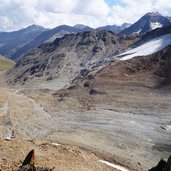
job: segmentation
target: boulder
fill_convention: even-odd
[[[171,171],[171,156],[170,156],[167,161],[167,162],[162,159],[161,159],[157,165],[149,170],[150,171]]]
[[[52,168],[36,167],[35,164],[35,154],[34,149],[30,151],[24,160],[22,164],[18,170],[19,171],[53,171],[55,168],[54,167]]]

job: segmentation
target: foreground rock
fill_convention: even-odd
[[[171,171],[171,156],[170,156],[167,161],[167,162],[162,159],[160,161],[157,165],[158,166],[156,166],[149,170],[150,171]]]
[[[35,161],[35,154],[34,150],[31,150],[28,154],[23,162],[22,166],[17,170],[20,171],[51,171],[55,169],[53,168],[49,169],[51,168],[39,167],[35,167],[35,163],[34,165]]]

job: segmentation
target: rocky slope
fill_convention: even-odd
[[[102,76],[105,79],[110,78],[108,79],[113,79],[113,81],[117,80],[121,83],[129,85],[129,84],[134,85],[141,85],[145,87],[160,87],[168,85],[171,83],[171,70],[169,66],[170,64],[171,66],[171,46],[169,46],[161,51],[151,55],[143,57],[137,57],[130,60],[124,61],[117,61],[105,68],[100,71],[96,74],[96,78],[98,78],[100,82]],[[117,79],[114,78],[116,77]]]
[[[120,37],[112,32],[106,31],[93,30],[88,32],[79,33],[75,35],[74,34],[66,35],[62,38],[57,39],[52,43],[48,43],[40,45],[39,47],[34,49],[28,53],[8,72],[8,76],[10,77],[8,82],[12,84],[16,84],[17,83],[21,84],[25,84],[33,80],[38,79],[42,79],[48,81],[48,80],[61,79],[69,81],[79,74],[83,75],[84,77],[90,68],[99,66],[102,63],[106,63],[110,58],[114,54],[126,48],[136,40],[134,37]]]
[[[154,30],[154,29],[167,26],[171,24],[170,20],[166,17],[162,16],[161,14],[152,12],[153,13],[148,13],[145,15],[132,25],[119,33],[129,35],[134,34],[145,33],[149,31]]]
[[[59,144],[45,141],[37,140],[24,140],[19,137],[16,138],[16,139],[12,141],[8,141],[0,140],[0,157],[1,155],[0,162],[0,170],[7,171],[13,170],[17,171],[66,171],[70,170],[71,171],[90,170],[94,171],[98,170],[101,171],[117,171],[117,169],[115,169],[104,164],[99,162],[100,158],[98,157],[94,154],[78,148],[72,146]],[[29,165],[25,165],[26,161],[24,159],[26,155],[31,149],[35,149],[35,154],[34,159],[31,159],[34,163],[35,168],[32,170],[30,166],[29,170]],[[50,168],[54,169],[50,170]]]
[[[170,121],[171,105],[170,106],[171,97],[170,93],[171,87],[171,72],[170,68],[171,60],[171,47],[169,47],[152,55],[138,57],[123,61],[118,60],[114,61],[110,64],[106,64],[102,69],[93,71],[89,73],[84,77],[77,77],[71,86],[57,91],[47,90],[33,90],[27,89],[23,91],[25,95],[30,97],[44,106],[47,112],[51,114],[56,122],[56,127],[61,130],[57,133],[52,133],[46,137],[54,139],[56,138],[63,142],[68,142],[72,144],[95,151],[102,154],[131,168],[130,170],[147,170],[153,167],[163,157],[167,158],[170,154],[170,141],[171,125]]]
[[[83,78],[78,76],[74,81],[74,85],[66,90],[61,90],[62,97],[65,98],[65,94],[68,97],[74,97],[79,99],[77,103],[85,101],[83,104],[87,104],[87,106],[91,106],[103,104],[109,104],[114,103],[115,108],[121,110],[122,100],[126,102],[130,97],[134,94],[137,98],[140,96],[144,96],[147,92],[147,97],[149,92],[154,92],[154,94],[157,92],[166,92],[171,90],[171,71],[170,67],[171,63],[171,45],[161,51],[151,55],[143,57],[143,56],[138,57],[123,61],[117,60],[105,66],[101,70],[97,71],[90,72],[87,76]],[[135,101],[132,98],[132,102],[128,100],[131,105],[126,105],[124,109],[128,109],[129,107],[134,108],[137,102],[139,106],[136,110],[141,110],[148,111],[148,106],[145,101],[141,102]],[[158,102],[158,109],[165,111],[165,110],[162,106],[162,102],[156,101],[156,106]],[[164,104],[169,105],[169,101]],[[120,99],[123,95],[124,99]],[[119,97],[116,101],[115,97]],[[167,109],[171,110],[169,106],[168,107]],[[140,93],[144,93],[143,95]],[[142,98],[140,101],[144,99]],[[90,98],[93,97],[93,99]]]

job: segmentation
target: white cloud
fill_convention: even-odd
[[[155,2],[155,6],[156,10],[157,10],[162,13],[162,14],[167,16],[171,16],[171,4],[170,0],[159,0]]]
[[[171,16],[171,5],[170,0],[131,0],[120,0],[120,4],[125,4],[123,5],[113,5],[111,8],[111,15],[107,18],[108,23],[112,23],[121,24],[124,22],[128,22],[132,23],[136,21],[145,14],[149,12],[159,12],[163,15],[167,16]]]
[[[109,8],[105,0],[24,0],[26,1],[20,0],[0,0],[0,31],[5,30],[9,31],[11,30],[15,30],[34,23],[35,24],[41,25],[45,27],[51,27],[49,28],[55,27],[58,25],[64,24],[73,25],[78,23],[87,24],[91,26],[95,26],[101,25],[103,19],[106,18],[109,12]]]
[[[159,11],[161,14],[171,16],[171,5],[170,0],[121,0],[114,4],[109,6],[107,3],[108,0],[24,0],[0,0],[0,31],[5,30],[7,31],[16,30],[31,24],[36,24],[41,25],[45,27],[52,28],[62,24],[74,25],[79,23],[88,25],[92,27],[95,27],[108,24],[121,24],[124,22],[134,22],[140,18],[144,14],[151,11]]]
[[[41,3],[38,4],[37,7],[39,10],[43,10],[45,12],[60,13],[70,13],[72,12],[79,1],[77,0],[74,1],[70,0],[56,0],[58,1],[54,0],[41,0]]]

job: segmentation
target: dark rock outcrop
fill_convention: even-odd
[[[26,157],[23,162],[22,165],[18,170],[19,171],[52,171],[55,169],[53,168],[36,167],[35,164],[35,154],[34,150],[31,150]]]
[[[154,167],[149,170],[150,171],[171,171],[171,156],[170,156],[167,161],[167,162],[162,159],[161,159],[157,165],[157,166]]]

